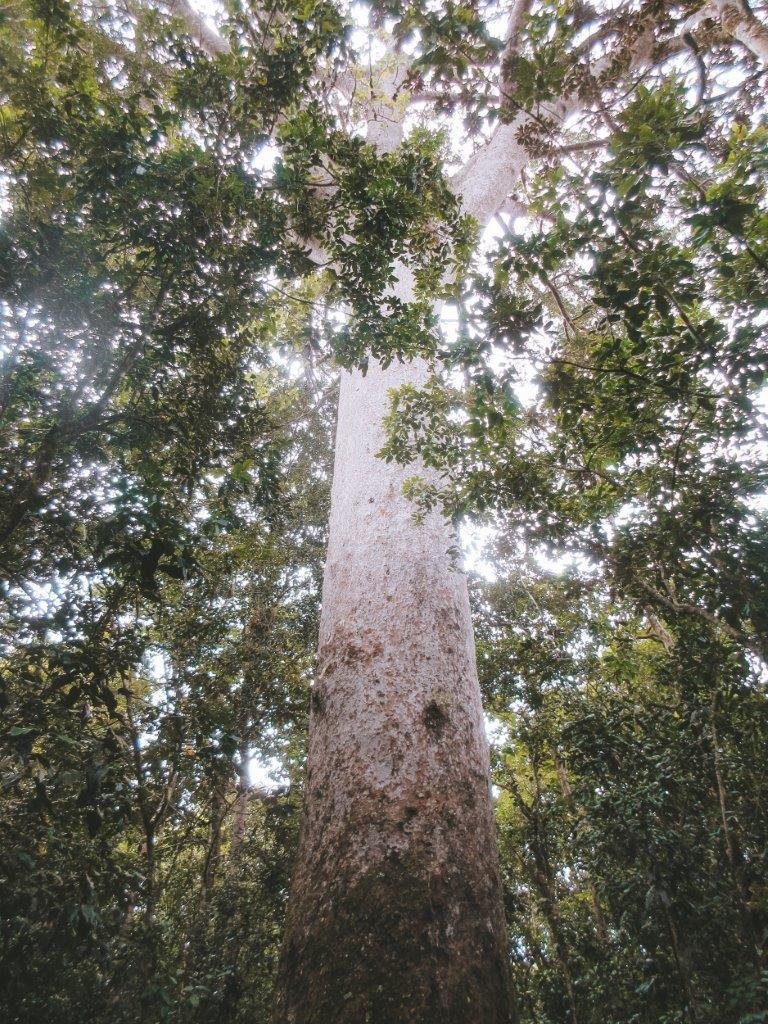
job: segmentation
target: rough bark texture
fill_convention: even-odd
[[[489,768],[465,578],[450,561],[451,534],[437,515],[418,526],[401,487],[415,469],[383,464],[375,455],[383,442],[381,420],[388,407],[388,388],[423,379],[425,367],[416,363],[344,375],[341,389],[329,543],[323,599],[318,674],[312,700],[305,815],[291,896],[275,1018],[279,1024],[433,1024],[501,1024],[510,1018],[506,944],[489,779]],[[407,299],[410,285],[406,280],[400,290]]]
[[[719,15],[724,30],[744,45],[756,56],[764,62],[768,59],[768,28],[754,16],[748,4],[742,0],[715,0],[710,6]]]

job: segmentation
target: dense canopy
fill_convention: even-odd
[[[761,3],[544,0],[530,2],[273,0],[192,7],[183,0],[14,0],[0,13],[0,707],[0,1014],[16,1024],[268,1021],[298,828],[327,524],[338,372],[424,358],[429,373],[393,393],[382,459],[407,465],[415,517],[439,509],[468,541],[480,678],[488,721],[516,1014],[521,1024],[758,1024],[768,1020],[768,336],[768,10]],[[407,267],[416,297],[404,302],[393,286]]]

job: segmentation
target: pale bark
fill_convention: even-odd
[[[187,0],[167,0],[167,8],[173,16],[179,18],[184,24],[189,34],[208,55],[213,57],[229,51],[229,44],[210,24],[204,16]]]
[[[710,10],[719,18],[725,32],[740,42],[763,62],[768,61],[768,29],[752,12],[748,4],[742,0],[713,0],[704,10]]]
[[[403,492],[405,481],[424,467],[386,464],[376,457],[385,440],[383,423],[394,388],[425,383],[429,367],[418,360],[342,375],[316,683],[313,688],[304,819],[291,893],[275,1015],[275,1024],[359,1024],[503,1024],[511,1019],[512,1004],[489,766],[466,581],[453,559],[454,535],[437,512],[419,524]],[[527,157],[509,131],[484,149],[454,187],[466,211],[484,224],[501,205]],[[398,68],[379,84],[379,113],[369,121],[368,141],[382,153],[395,149],[402,139],[402,113],[397,117],[393,100],[403,75]],[[415,299],[413,273],[399,264],[394,296],[404,303]]]
[[[318,675],[312,698],[304,821],[291,893],[275,1015],[275,1024],[418,1024],[500,1024],[511,1019],[512,1007],[488,760],[466,584],[448,552],[455,540],[437,513],[418,525],[402,486],[421,467],[386,465],[375,456],[383,444],[390,388],[424,383],[428,368],[420,361],[342,376],[320,638]],[[464,210],[484,226],[500,209],[530,159],[518,135],[530,118],[524,113],[499,128],[452,183]],[[385,84],[383,115],[371,121],[368,139],[383,153],[398,146],[403,132],[390,101],[398,82]],[[405,303],[414,299],[412,275],[400,266],[395,296]],[[563,120],[581,102],[576,94],[549,107],[554,118]]]
[[[419,361],[342,376],[317,680],[313,690],[304,824],[292,890],[276,1021],[394,1024],[401,1022],[503,1022],[510,1017],[505,934],[489,780],[489,768],[465,578],[451,561],[451,533],[437,514],[418,525],[401,490],[416,468],[384,464],[376,455],[384,441],[383,424],[390,388],[423,382],[428,368]],[[413,297],[410,276],[403,271],[396,295],[406,301]]]
[[[420,468],[385,464],[376,457],[384,441],[383,418],[389,408],[388,389],[425,381],[428,367],[419,361],[342,375],[328,551],[324,585],[317,681],[313,687],[304,819],[292,888],[274,1019],[279,1024],[501,1024],[511,1017],[506,942],[484,730],[466,585],[449,552],[454,539],[437,513],[419,525],[403,492],[404,482]],[[501,209],[529,160],[520,134],[531,118],[524,111],[496,130],[453,182],[465,210],[484,225]],[[396,99],[404,71],[399,67],[372,86],[368,140],[381,152],[392,151],[402,139],[402,104]],[[213,55],[227,46],[183,0],[170,0],[171,10],[185,18],[198,42]],[[549,105],[546,112],[558,124],[583,105],[590,73],[585,67],[585,88]],[[629,71],[659,57],[650,27],[630,54]],[[505,62],[510,62],[529,4],[514,3],[505,45]],[[406,302],[414,298],[412,275],[401,267],[395,295]],[[591,68],[593,85],[612,61],[606,58]],[[748,26],[751,47],[761,43],[752,19]],[[668,54],[686,44],[672,40],[665,45]],[[731,19],[736,39],[748,30]],[[573,1020],[576,998],[569,980]]]

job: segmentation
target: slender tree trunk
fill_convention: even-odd
[[[226,800],[222,780],[216,780],[212,796],[209,828],[210,832],[210,837],[201,875],[201,886],[203,899],[207,899],[214,887],[221,862],[222,831],[226,810]]]
[[[699,1002],[692,984],[689,966],[690,962],[687,947],[683,946],[671,911],[669,898],[665,891],[661,890],[663,895],[662,906],[670,937],[670,942],[683,995],[686,1001],[686,1009],[691,1024],[696,1024],[699,1019]]]
[[[591,909],[596,935],[601,944],[605,945],[609,944],[608,930],[597,887],[590,872],[586,872],[586,883],[590,898]],[[574,819],[574,823],[578,823],[580,814],[575,801],[566,766],[562,759],[556,746],[552,746],[552,753],[562,793],[569,811]],[[578,881],[585,880],[576,869],[575,876]]]
[[[751,891],[744,872],[744,857],[734,829],[731,823],[726,786],[723,774],[717,723],[719,693],[715,693],[712,701],[710,715],[710,728],[716,789],[723,831],[724,844],[733,882],[742,931],[758,972],[763,968],[764,954],[763,945],[760,940],[759,930],[755,927],[750,905]]]
[[[535,886],[539,894],[541,909],[551,936],[553,949],[566,992],[569,1010],[569,1017],[571,1024],[579,1024],[576,993],[568,948],[563,932],[561,919],[557,903],[551,869],[546,858],[542,856],[540,848],[534,843],[535,866],[532,873]]]
[[[245,744],[240,747],[237,769],[238,780],[236,788],[231,835],[231,841],[229,854],[230,860],[234,860],[239,854],[246,832],[247,816],[251,786],[248,771],[248,748]]]
[[[388,389],[424,380],[426,366],[414,363],[343,375],[339,408],[329,544],[324,586],[317,682],[313,689],[304,819],[291,895],[275,1012],[277,1024],[500,1024],[511,1018],[507,952],[485,738],[465,578],[450,561],[451,534],[437,515],[418,526],[401,486],[417,469],[386,464],[375,457],[383,442],[382,418],[388,408]],[[406,274],[397,294],[407,301],[413,294]]]

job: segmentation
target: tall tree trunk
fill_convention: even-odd
[[[209,827],[210,836],[201,874],[201,886],[203,899],[207,899],[214,887],[217,878],[221,860],[222,830],[227,808],[223,783],[221,779],[217,779],[214,783],[211,804]]]
[[[540,845],[534,840],[534,868],[532,875],[534,883],[539,895],[540,906],[550,934],[553,950],[565,989],[569,1011],[570,1024],[579,1024],[577,1000],[568,947],[563,931],[561,918],[555,893],[554,882],[548,860],[542,853]]]
[[[599,895],[594,879],[589,871],[583,873],[574,868],[574,874],[578,883],[585,879],[590,899],[591,909],[596,935],[600,943],[607,946],[609,942],[608,930]],[[578,826],[580,812],[576,805],[566,766],[562,759],[556,746],[552,745],[552,753],[562,793],[568,809],[574,820],[574,825]]]
[[[304,819],[291,895],[275,1012],[277,1024],[501,1024],[511,1017],[505,930],[489,778],[489,768],[465,578],[450,561],[451,533],[437,515],[417,525],[401,486],[417,469],[385,464],[375,457],[383,442],[382,418],[388,408],[388,388],[424,381],[426,366],[419,362],[344,375],[341,386],[329,543],[324,586],[317,681],[313,689]],[[397,297],[411,299],[412,282],[404,275]]]
[[[719,695],[716,691],[712,700],[710,714],[710,729],[716,787],[726,853],[734,885],[734,893],[739,913],[741,929],[758,973],[763,969],[765,954],[759,930],[755,925],[750,905],[752,895],[744,870],[744,858],[731,817],[728,806],[728,798],[723,771],[717,722]]]
[[[248,770],[249,765],[248,750],[247,744],[242,744],[239,751],[239,758],[237,768],[237,774],[238,778],[234,806],[229,857],[232,861],[238,857],[246,832],[247,816],[251,786]]]
[[[690,968],[691,959],[686,945],[681,942],[680,936],[671,911],[669,897],[665,890],[659,887],[662,898],[662,909],[667,925],[670,937],[670,943],[681,987],[686,1003],[685,1008],[691,1024],[696,1024],[700,1017],[699,1006],[699,1001],[692,983]]]

